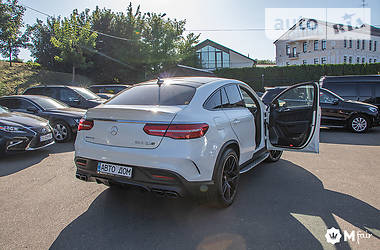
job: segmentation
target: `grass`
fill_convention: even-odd
[[[71,85],[72,75],[71,73],[56,72],[40,69],[36,69],[24,63],[13,63],[11,68],[8,62],[0,61],[0,96],[7,95],[17,94],[21,94],[26,88],[37,85],[51,85],[56,84]],[[94,83],[88,78],[80,75],[76,75],[76,85],[83,86],[90,85]]]

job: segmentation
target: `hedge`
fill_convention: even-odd
[[[218,77],[228,78],[240,80],[248,84],[257,91],[263,91],[262,80],[262,75],[264,75],[264,87],[271,86],[282,86],[291,85],[302,82],[313,81],[318,81],[323,76],[359,75],[380,74],[380,63],[374,63],[372,64],[336,64],[314,65],[297,65],[278,67],[280,66],[270,67],[259,67],[243,68],[221,69],[214,72]]]

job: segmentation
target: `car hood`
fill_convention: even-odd
[[[28,114],[16,112],[11,112],[7,113],[1,113],[0,116],[0,122],[10,125],[19,125],[27,127],[34,127],[45,126],[48,122],[48,121],[40,117]]]
[[[45,112],[51,114],[62,115],[69,116],[75,118],[80,118],[84,116],[86,112],[87,111],[83,109],[73,108],[63,108],[61,109],[48,110]]]
[[[360,106],[364,108],[372,107],[377,108],[377,106],[370,104],[362,102],[350,100],[345,100],[345,104],[346,103],[353,106]]]

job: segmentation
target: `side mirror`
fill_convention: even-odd
[[[30,106],[32,107],[28,107],[27,110],[28,112],[37,113],[38,109],[36,107]]]

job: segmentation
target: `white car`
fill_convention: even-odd
[[[270,106],[266,106],[247,84],[236,80],[208,77],[184,77],[150,81],[139,84],[121,93],[104,104],[89,110],[79,124],[75,147],[75,161],[77,168],[76,178],[86,181],[94,181],[108,185],[135,185],[158,194],[173,197],[181,197],[188,194],[214,202],[223,207],[229,206],[235,199],[240,176],[265,160],[276,161],[280,159],[283,150],[315,152],[319,151],[319,130],[320,116],[318,83],[298,84],[287,89],[275,98]]]

